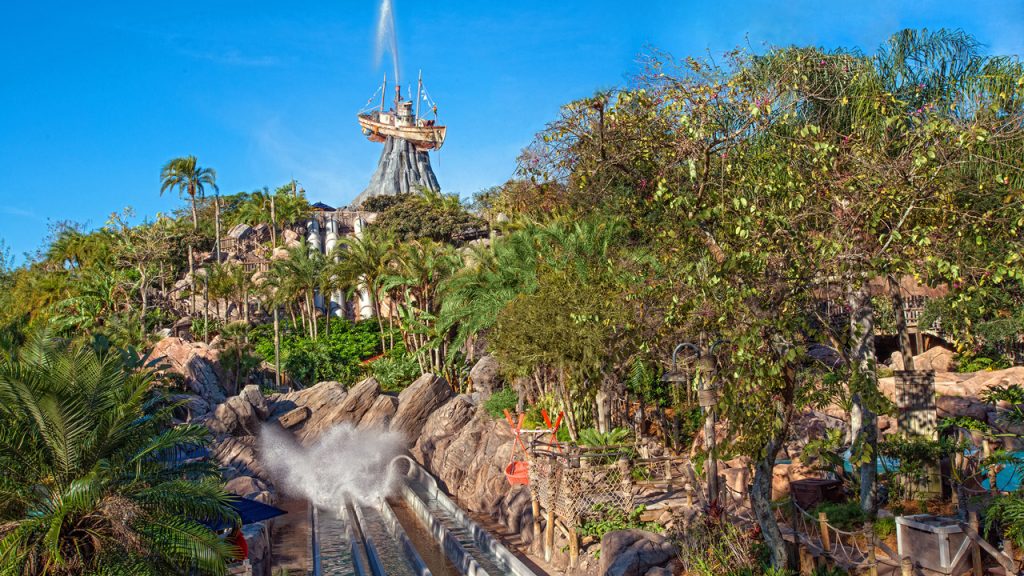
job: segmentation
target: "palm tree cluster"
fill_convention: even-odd
[[[111,349],[98,339],[93,345],[73,345],[39,335],[7,359],[0,361],[0,522],[0,574],[113,574],[224,573],[226,560],[234,551],[205,524],[237,521],[220,481],[218,468],[208,462],[189,459],[189,455],[208,441],[208,430],[198,425],[171,426],[175,405],[160,399],[151,363],[129,351]]]

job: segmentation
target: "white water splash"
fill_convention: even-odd
[[[390,52],[392,58],[394,86],[400,85],[399,70],[400,66],[397,42],[397,33],[395,25],[394,10],[392,0],[381,0],[376,35],[375,66],[379,66],[385,49]]]
[[[390,494],[394,488],[396,479],[389,466],[392,459],[401,453],[404,439],[398,433],[381,430],[358,430],[346,423],[331,428],[312,446],[302,448],[289,432],[265,425],[260,435],[260,450],[262,463],[274,482],[291,494],[302,495],[320,509],[339,510],[346,499],[365,504],[372,504]]]

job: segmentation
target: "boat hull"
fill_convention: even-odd
[[[436,150],[440,149],[444,142],[446,134],[446,126],[397,126],[380,122],[367,115],[359,114],[358,120],[364,134],[370,140],[376,142],[383,142],[388,137],[400,138],[412,143],[417,150],[423,151]]]

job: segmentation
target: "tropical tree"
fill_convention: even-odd
[[[376,232],[372,228],[364,231],[361,236],[343,238],[338,243],[330,257],[338,263],[334,271],[340,280],[352,288],[354,292],[364,291],[370,301],[371,308],[380,328],[382,348],[387,349],[381,313],[381,301],[383,294],[382,280],[388,274],[392,255],[391,250],[395,243],[390,237]]]
[[[198,232],[199,225],[197,207],[197,202],[205,197],[206,188],[218,190],[216,183],[216,173],[214,169],[199,166],[194,155],[171,159],[161,170],[161,195],[167,191],[176,189],[181,197],[189,199],[194,235]],[[194,252],[194,240],[189,245],[189,273],[194,276],[195,269]],[[192,302],[193,310],[195,303],[193,295]],[[193,293],[195,282],[193,277]]]
[[[98,341],[92,346],[69,346],[42,336],[31,341],[12,358],[0,361],[0,500],[0,572],[7,574],[163,574],[183,572],[223,574],[232,549],[202,522],[237,521],[213,463],[186,460],[180,455],[208,441],[208,431],[197,425],[171,426],[175,406],[159,401],[150,364],[132,354],[107,348]]]

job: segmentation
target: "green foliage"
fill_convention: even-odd
[[[695,522],[684,532],[678,536],[676,542],[680,550],[678,557],[684,568],[684,573],[705,576],[733,575],[738,576],[763,576],[769,568],[765,566],[764,547],[760,542],[751,538],[744,530],[729,522],[716,522],[708,520],[704,522]]]
[[[311,338],[297,325],[282,326],[281,350],[282,370],[291,378],[306,386],[322,381],[332,380],[350,384],[358,380],[365,370],[361,362],[381,352],[377,321],[364,321],[353,323],[342,321],[331,322],[331,332],[326,334],[326,320],[322,318],[323,332],[316,341]],[[262,325],[251,330],[250,339],[255,353],[266,362],[274,363],[274,347],[272,326]]]
[[[1017,547],[1024,546],[1024,495],[1020,491],[1000,496],[993,500],[987,509],[984,517],[986,537],[991,537],[990,533],[996,525],[1001,528],[1003,534],[1012,540]]]
[[[892,476],[893,498],[907,498],[912,494],[913,486],[926,480],[930,469],[943,458],[958,452],[962,453],[965,447],[962,443],[953,438],[943,438],[937,441],[919,437],[909,438],[897,435],[887,437],[878,447],[879,454],[888,458],[889,462],[896,461],[895,469],[889,469],[889,465],[885,464],[887,470]],[[888,461],[883,458],[883,464]]]
[[[632,437],[632,433],[629,429],[623,428],[615,428],[603,433],[593,427],[579,431],[579,445],[593,448],[605,448],[617,446],[624,443]]]
[[[486,223],[468,212],[462,205],[457,196],[448,196],[425,191],[421,194],[409,194],[402,196],[396,196],[394,201],[373,200],[374,206],[387,203],[372,225],[377,229],[390,236],[405,240],[429,239],[440,242],[458,243],[469,234],[486,228]]]
[[[484,403],[484,408],[491,417],[496,418],[504,418],[504,411],[508,410],[511,414],[515,414],[518,401],[518,396],[515,390],[511,387],[506,387],[493,393]]]
[[[38,335],[12,358],[0,362],[0,495],[0,525],[4,526],[0,543],[0,573],[29,575],[94,573],[169,574],[185,569],[196,574],[223,574],[230,547],[198,520],[234,522],[238,519],[229,506],[230,497],[221,487],[218,468],[209,462],[186,462],[179,454],[208,442],[208,432],[203,426],[183,425],[172,427],[174,405],[166,403],[155,388],[152,367],[132,351],[118,351],[100,338],[91,345],[70,345]]]
[[[1008,368],[1012,365],[1006,358],[994,351],[980,351],[976,353],[964,353],[958,356],[956,371],[965,373],[996,370]]]
[[[880,518],[876,519],[873,525],[873,530],[876,536],[881,540],[885,540],[892,536],[896,533],[896,527],[895,518],[888,517],[886,518]]]
[[[858,528],[863,525],[867,518],[860,506],[858,502],[833,503],[824,503],[817,506],[810,512],[815,517],[820,513],[824,512],[828,518],[828,523],[841,530],[848,531]]]
[[[627,514],[615,506],[603,504],[595,504],[586,515],[586,519],[580,526],[578,532],[581,537],[592,536],[599,540],[608,532],[619,530],[634,529],[639,529],[657,533],[663,532],[664,528],[656,522],[641,521],[641,517],[646,509],[642,504]]]
[[[381,386],[382,390],[386,392],[399,392],[405,388],[421,375],[422,370],[415,356],[407,352],[404,346],[400,345],[389,350],[381,357],[373,361],[370,365],[370,370]]]

